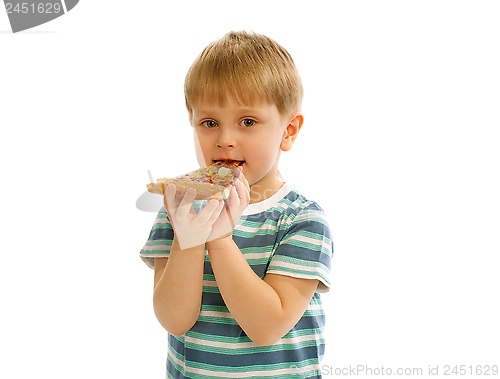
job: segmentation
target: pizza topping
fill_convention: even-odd
[[[223,177],[227,176],[230,172],[231,174],[231,169],[225,167],[221,167],[218,171],[217,174],[218,176]]]
[[[218,160],[214,161],[215,166],[216,165],[224,165],[237,167],[243,164],[244,162],[245,161],[229,160]]]
[[[195,199],[200,200],[212,196],[219,196],[225,200],[229,197],[231,187],[236,179],[238,172],[235,168],[242,165],[245,161],[227,160],[217,160],[211,165],[198,169],[186,174],[173,178],[161,178],[157,181],[165,186],[172,183],[177,185],[177,189],[176,198],[184,196],[187,188],[194,188],[200,191]],[[148,191],[162,194],[164,188],[155,192],[153,187]]]

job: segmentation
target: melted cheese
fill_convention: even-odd
[[[231,169],[224,167],[222,167],[218,170],[217,175],[220,177],[224,177],[231,173]]]

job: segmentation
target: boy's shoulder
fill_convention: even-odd
[[[314,200],[309,199],[296,189],[292,188],[283,198],[279,205],[280,206],[285,209],[285,213],[290,215],[294,214],[295,215],[306,212],[317,212],[324,213],[324,211],[320,205]]]
[[[294,187],[293,187],[287,195],[287,200],[292,202],[292,204],[295,204],[297,209],[303,210],[304,209],[314,209],[319,210],[323,212],[323,210],[319,204],[314,200],[310,199],[306,197]]]

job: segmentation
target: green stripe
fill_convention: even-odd
[[[171,224],[169,223],[155,223],[154,225],[153,223],[152,229],[168,229],[172,230],[173,229]]]

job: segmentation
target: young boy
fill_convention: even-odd
[[[303,116],[300,111],[303,92],[300,77],[289,53],[271,39],[261,35],[243,32],[231,32],[218,41],[213,42],[199,55],[186,76],[185,95],[190,122],[194,130],[197,157],[200,165],[205,166],[222,159],[243,161],[240,174],[231,191],[228,205],[214,200],[207,202],[204,208],[196,214],[191,205],[195,197],[195,190],[189,190],[179,205],[175,201],[175,186],[168,186],[164,197],[165,209],[160,210],[147,242],[140,254],[144,261],[155,270],[153,303],[157,319],[169,333],[169,347],[167,365],[167,378],[322,378],[319,362],[324,354],[324,313],[319,293],[329,290],[329,272],[332,247],[329,228],[322,209],[313,201],[306,199],[281,177],[278,170],[280,153],[291,149],[303,123]],[[178,241],[191,241],[181,248]]]

